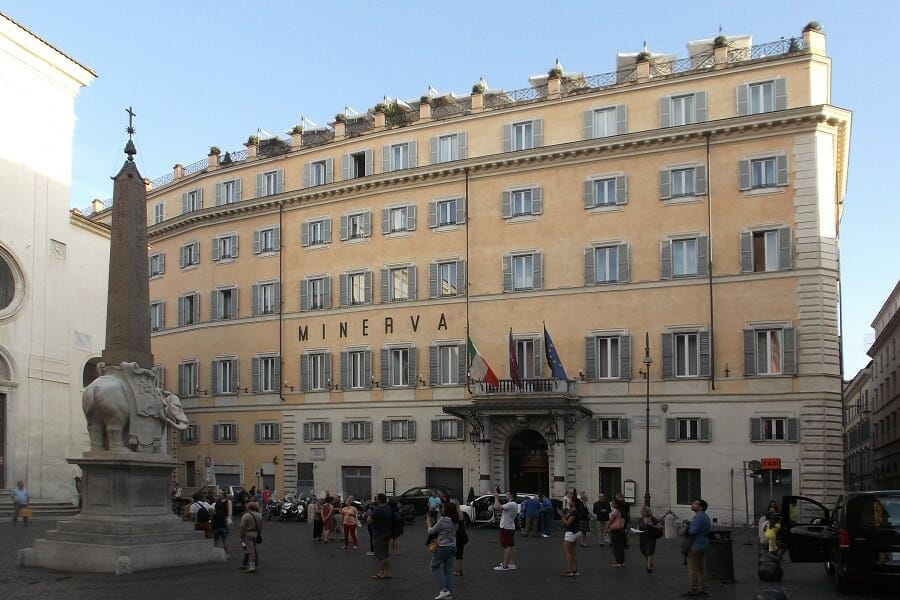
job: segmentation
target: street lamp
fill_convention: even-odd
[[[646,380],[646,414],[645,429],[646,435],[645,458],[645,483],[644,506],[649,508],[651,499],[649,483],[650,479],[650,367],[653,361],[650,355],[649,342],[649,333],[645,332],[645,356],[643,360],[644,366],[643,376]]]

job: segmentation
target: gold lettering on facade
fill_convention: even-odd
[[[447,330],[447,321],[444,313],[441,313],[437,329],[440,331],[441,329],[446,330]]]

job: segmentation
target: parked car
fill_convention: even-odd
[[[900,490],[884,491],[847,492],[839,498],[834,509],[830,511],[817,501],[799,496],[783,497],[781,536],[792,562],[822,562],[839,591],[847,591],[852,584],[888,579],[900,582]]]
[[[223,486],[215,485],[206,485],[191,491],[191,488],[186,488],[181,498],[177,500],[181,510],[185,506],[193,502],[193,498],[198,497],[205,499],[209,497],[215,500],[220,494],[224,494],[232,503],[232,513],[235,517],[241,515],[246,509],[246,504],[249,500],[249,495],[243,487],[239,485],[227,485]],[[173,511],[174,507],[175,502],[173,502]]]
[[[393,499],[398,502],[401,514],[412,514],[413,516],[424,515],[428,512],[428,500],[432,495],[432,491],[437,491],[440,498],[445,499],[453,495],[453,491],[448,487],[440,485],[435,485],[431,486],[424,486],[411,488]]]
[[[487,494],[478,497],[471,503],[461,505],[460,509],[467,525],[498,527],[500,519],[500,510],[493,508],[494,500],[493,494]],[[524,524],[524,504],[526,500],[539,495],[534,493],[517,493],[516,500],[520,505],[520,510],[516,519],[516,528],[522,528]],[[551,499],[553,505],[552,512],[554,520],[559,520],[557,509],[561,507],[561,500]],[[505,495],[501,495],[501,501],[505,501]]]

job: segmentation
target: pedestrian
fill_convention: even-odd
[[[587,541],[591,530],[590,519],[591,513],[586,510],[582,511],[579,511],[579,540],[581,547],[588,547]],[[589,505],[589,501],[586,491],[582,491],[578,499],[581,506],[586,507]]]
[[[74,476],[74,482],[77,498],[77,505],[79,512],[82,508],[82,495],[83,493],[82,480],[80,476]]]
[[[542,532],[541,536],[546,539],[550,538],[553,526],[554,518],[554,512],[552,500],[547,496],[542,493],[539,496],[541,500],[541,513],[540,517],[541,521],[540,527]]]
[[[773,513],[767,512],[767,519],[763,527],[764,535],[764,539],[766,540],[768,552],[774,555],[778,555],[778,538],[781,526],[780,523],[780,515],[777,513]]]
[[[618,492],[615,497],[619,504],[619,507],[625,522],[625,549],[629,548],[628,528],[631,522],[630,515],[630,505],[626,500],[622,492]]]
[[[577,560],[577,548],[576,544],[579,538],[580,534],[579,530],[582,514],[587,512],[577,495],[574,488],[568,495],[568,500],[565,504],[571,508],[567,514],[560,508],[558,512],[563,520],[564,534],[564,538],[563,549],[566,566],[562,573],[563,577],[573,577],[579,575]]]
[[[333,525],[333,531],[339,538],[343,532],[341,511],[343,504],[340,494],[333,499],[332,513]]]
[[[607,501],[604,492],[598,493],[598,499],[593,506],[593,512],[596,518],[599,538],[599,544],[601,547],[609,543],[609,538],[606,526],[607,526],[609,519],[611,507],[609,501]]]
[[[502,562],[493,570],[500,571],[516,570],[515,527],[515,518],[519,511],[519,506],[515,499],[516,497],[514,491],[508,491],[505,498],[506,502],[502,502],[498,490],[493,493],[494,499],[494,508],[502,511],[499,528],[499,539],[501,548],[503,548],[503,557]]]
[[[656,546],[656,541],[662,534],[662,526],[659,522],[653,515],[650,507],[645,506],[640,509],[640,518],[637,531],[639,535],[639,548],[646,561],[646,572],[650,574],[653,570],[653,558]]]
[[[11,497],[13,505],[12,520],[13,525],[16,525],[20,512],[22,515],[23,525],[27,526],[29,521],[30,513],[28,506],[30,498],[28,491],[21,480],[17,482],[16,487],[12,492]]]
[[[461,514],[458,502],[454,501],[459,519],[456,535],[456,547],[454,576],[463,576],[463,570],[464,548],[468,541],[468,535],[466,529],[465,518]]]
[[[625,553],[625,540],[626,536],[625,527],[626,521],[619,500],[615,499],[611,504],[610,518],[607,527],[614,557],[614,563],[610,566],[615,567],[624,567]]]
[[[687,531],[687,536],[692,536],[692,540],[687,557],[687,561],[689,584],[689,590],[681,595],[687,597],[701,595],[708,595],[708,583],[705,564],[706,554],[709,544],[709,535],[711,528],[711,522],[706,512],[708,505],[704,499],[696,499],[691,505],[691,509],[695,514],[691,521]]]
[[[435,523],[440,514],[441,506],[442,503],[437,490],[432,490],[430,496],[427,501],[428,508],[427,523],[429,527]]]
[[[523,537],[527,537],[531,534],[534,538],[538,536],[540,516],[541,516],[541,505],[542,501],[540,497],[535,496],[528,498],[525,502],[525,525],[522,533]]]
[[[343,544],[342,549],[348,549],[350,538],[353,542],[353,549],[358,549],[358,541],[356,531],[358,520],[358,511],[353,502],[353,496],[348,496],[344,506],[341,510],[342,523],[343,529]]]
[[[430,570],[439,588],[439,593],[435,596],[435,600],[451,599],[453,588],[453,569],[456,551],[456,537],[460,520],[456,505],[448,501],[442,504],[441,515],[428,530],[429,536],[436,536],[438,546],[432,558],[430,565]]]
[[[321,512],[323,524],[323,543],[330,543],[334,527],[334,511],[333,498],[329,495],[325,497]]]
[[[256,573],[257,569],[257,544],[261,537],[261,533],[262,517],[259,511],[259,504],[255,501],[251,501],[247,506],[247,510],[242,516],[239,529],[241,544],[247,558],[247,573]]]
[[[371,525],[375,556],[378,562],[378,568],[376,574],[371,576],[372,579],[390,579],[390,560],[389,547],[392,516],[392,512],[387,503],[387,499],[384,493],[377,493],[376,498],[376,506],[371,512],[367,520]]]
[[[263,489],[261,497],[262,503],[262,507],[268,507],[270,501],[272,497],[273,493],[267,485]]]
[[[313,517],[313,532],[312,537],[314,542],[321,542],[323,534],[322,503],[319,498],[314,498],[312,504],[311,502]]]
[[[399,505],[396,500],[392,499],[388,502],[392,514],[390,540],[389,547],[389,552],[391,556],[399,554],[399,537],[404,533],[404,522],[402,516],[399,511]]]
[[[194,497],[194,502],[189,506],[189,511],[192,516],[195,523],[195,530],[203,531],[206,539],[212,538],[211,513],[212,505],[198,493]]]
[[[220,495],[214,505],[211,521],[212,533],[214,543],[214,547],[217,546],[217,542],[221,539],[223,549],[228,556],[227,539],[229,531],[228,523],[229,515],[229,508],[227,499],[224,495]]]

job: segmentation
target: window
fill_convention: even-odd
[[[200,319],[199,295],[195,292],[183,296],[179,298],[178,309],[178,326],[185,326],[198,323]]]
[[[371,219],[371,213],[367,212],[363,212],[341,216],[341,239],[345,241],[349,240],[362,239],[370,235]]]
[[[429,227],[434,228],[451,226],[461,224],[465,221],[465,203],[463,198],[454,198],[450,199],[438,200],[429,203]]]
[[[540,118],[534,120],[524,121],[506,125],[503,126],[503,151],[505,152],[525,150],[542,146],[543,145],[542,136],[543,122]]]
[[[181,268],[197,265],[199,264],[199,242],[194,241],[182,245],[180,249],[180,264]]]
[[[186,362],[179,365],[178,370],[179,381],[178,384],[178,395],[183,398],[197,396],[198,384],[198,364],[195,362]]]
[[[508,191],[504,191],[502,195],[502,212],[503,218],[511,218],[538,214],[542,213],[543,200],[541,187],[523,189]]]
[[[330,277],[326,276],[312,277],[300,282],[300,305],[301,311],[326,309],[331,307],[331,284]]]
[[[160,301],[150,303],[150,323],[151,331],[158,331],[164,329],[164,302]]]
[[[787,106],[786,80],[782,77],[771,80],[751,83],[742,85],[737,87],[738,102],[738,115],[757,114],[779,110],[785,110]]]
[[[676,197],[691,196],[695,195],[694,175],[695,175],[694,169],[679,169],[670,171],[672,197]]]
[[[601,417],[590,420],[588,436],[590,441],[626,441],[630,439],[630,421],[627,419]]]
[[[631,345],[631,336],[622,334],[589,336],[585,338],[586,358],[586,376],[588,380],[619,379],[630,379],[631,361],[630,349]]]
[[[791,239],[792,233],[790,228],[779,228],[779,229],[748,232],[741,233],[741,272],[766,272],[784,269],[790,269],[792,265],[792,244]]]
[[[162,253],[156,253],[149,256],[149,277],[157,277],[163,274],[165,270],[165,255]]]
[[[465,262],[456,260],[433,263],[429,265],[429,298],[464,296],[466,294],[465,277],[466,273]]]
[[[416,226],[416,207],[412,205],[386,208],[382,210],[382,233],[386,235],[391,233],[400,232],[413,231]]]
[[[779,417],[755,417],[750,419],[751,442],[777,441],[795,442],[799,441],[799,419],[795,418]]]
[[[705,195],[707,192],[706,169],[703,165],[694,167],[665,169],[660,172],[660,199],[664,200]]]
[[[707,100],[706,92],[696,92],[696,93],[677,95],[660,99],[660,127],[678,126],[707,121]]]
[[[280,392],[281,387],[280,380],[280,358],[276,356],[266,356],[252,358],[252,391],[256,392],[271,393]]]
[[[416,353],[415,348],[403,348],[389,348],[381,350],[381,383],[383,387],[416,387]]]
[[[369,421],[346,421],[342,423],[342,440],[344,443],[365,442],[372,442],[372,423]]]
[[[408,301],[417,297],[416,290],[416,266],[404,266],[382,269],[381,272],[381,301],[385,303],[389,302]]]
[[[415,141],[383,146],[382,153],[382,172],[387,172],[410,168],[417,166],[417,144]]]
[[[198,188],[182,194],[182,213],[188,213],[202,209],[202,189]]]
[[[371,352],[367,350],[349,350],[341,352],[341,387],[346,390],[349,389],[363,389],[370,388],[373,382],[371,371]]]
[[[329,158],[321,160],[307,163],[304,166],[304,188],[313,187],[333,183],[333,160]]]
[[[666,279],[704,276],[708,275],[708,238],[703,236],[687,238],[666,240],[661,243],[661,278]]]
[[[241,179],[234,179],[227,181],[217,183],[215,187],[215,203],[217,206],[230,204],[240,202],[241,198]]]
[[[536,289],[542,289],[542,256],[539,252],[523,254],[511,254],[503,257],[503,277],[504,291],[509,292]]]
[[[233,358],[225,358],[212,360],[212,369],[211,392],[213,395],[226,394],[236,394],[238,386],[238,378],[237,359]]]
[[[416,421],[403,419],[382,420],[382,441],[416,441]]]
[[[541,378],[542,364],[541,358],[542,354],[540,340],[529,338],[520,338],[514,340],[515,351],[520,375],[523,380]]]
[[[767,328],[747,329],[743,331],[744,349],[745,375],[769,375],[796,374],[796,329],[788,327],[782,328]]]
[[[627,281],[629,277],[628,244],[616,244],[614,245],[593,246],[585,249],[585,285],[613,283]]]
[[[584,139],[601,138],[620,134],[627,133],[627,107],[624,105],[600,108],[587,111],[584,114]]]
[[[237,443],[237,423],[218,423],[213,426],[213,441],[217,443]]]
[[[667,441],[701,441],[706,442],[710,441],[710,433],[711,423],[709,418],[691,417],[666,418],[667,436]]]
[[[466,349],[464,345],[456,344],[441,344],[429,347],[429,376],[431,385],[459,385],[466,382],[467,364]]]
[[[463,132],[453,134],[437,136],[430,139],[430,160],[431,164],[435,164],[449,162],[466,158],[467,150],[467,134]]]
[[[373,151],[370,149],[354,153],[342,155],[342,179],[347,180],[371,175],[374,171]]]
[[[621,176],[609,177],[585,180],[584,199],[584,208],[588,209],[600,207],[608,207],[627,203],[627,178],[623,175]]]
[[[739,181],[739,189],[744,191],[769,188],[784,187],[788,185],[788,173],[787,156],[783,155],[740,160],[738,165]]]
[[[303,247],[318,246],[331,243],[331,219],[325,218],[307,222],[302,225],[301,234],[301,242]]]
[[[676,496],[676,503],[682,505],[690,505],[695,500],[702,498],[701,487],[701,469],[678,468],[676,471],[676,485],[677,489]]]
[[[158,224],[162,222],[165,218],[164,203],[160,202],[154,205],[153,212],[153,224]]]
[[[303,441],[308,443],[313,442],[323,442],[327,443],[331,441],[331,424],[327,422],[305,422],[303,425]]]
[[[256,254],[276,252],[280,250],[280,228],[276,227],[266,227],[254,232],[253,252]]]
[[[367,304],[371,302],[372,294],[372,272],[365,271],[356,273],[342,274],[340,277],[340,290],[341,306],[351,306]]]
[[[284,173],[282,169],[278,169],[257,174],[256,185],[257,197],[263,197],[282,193],[284,190]]]
[[[280,284],[277,282],[268,282],[253,285],[253,303],[252,312],[253,316],[275,314],[280,312]]]
[[[432,429],[431,441],[458,441],[463,439],[463,435],[464,429],[460,419],[435,419],[431,421]]]
[[[191,422],[186,429],[180,431],[180,442],[187,444],[195,444],[199,442],[199,428],[197,424]]]
[[[280,441],[280,423],[267,423],[256,423],[254,427],[254,433],[255,443],[276,443]]]
[[[229,287],[213,290],[211,294],[211,312],[210,319],[214,321],[221,320],[234,319],[238,317],[238,304],[239,290],[235,287]]]
[[[664,379],[687,377],[708,377],[710,373],[710,353],[709,332],[703,331],[664,333],[662,342],[663,358],[662,370]]]
[[[230,260],[238,257],[238,238],[236,234],[229,234],[216,237],[212,242],[212,257],[213,261]]]
[[[312,352],[301,357],[301,389],[304,391],[327,391],[331,386],[331,355],[327,352]]]

